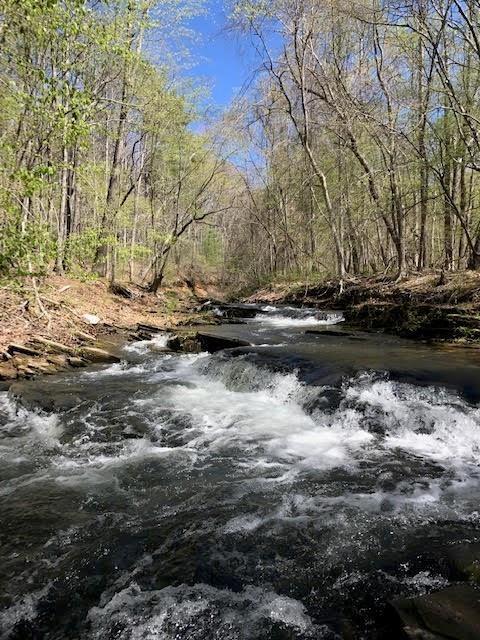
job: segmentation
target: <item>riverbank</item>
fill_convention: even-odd
[[[258,303],[304,305],[324,309],[334,309],[343,310],[347,323],[360,329],[383,331],[404,337],[437,341],[444,341],[473,346],[480,344],[480,273],[473,271],[465,271],[452,274],[438,272],[413,276],[397,282],[382,276],[348,279],[340,285],[338,279],[319,283],[300,283],[276,285],[256,292],[245,300]]]
[[[208,324],[217,322],[210,310],[198,311],[199,303],[208,298],[218,300],[222,295],[214,288],[192,288],[183,282],[164,289],[157,295],[153,295],[136,286],[119,287],[112,291],[104,280],[84,281],[55,276],[46,279],[38,289],[5,287],[0,290],[0,307],[2,318],[0,329],[0,382],[7,386],[13,380],[85,365],[92,362],[111,362],[117,360],[118,347],[130,339],[140,339],[160,330],[170,330],[195,324]],[[383,277],[347,279],[341,285],[336,279],[320,283],[277,284],[256,292],[244,301],[250,303],[279,304],[341,310],[348,324],[355,328],[389,333],[403,337],[475,347],[480,346],[480,274],[471,270],[452,274],[434,273],[410,277],[398,283]]]
[[[81,367],[93,362],[112,362],[118,359],[116,353],[119,345],[132,338],[150,332],[188,326],[196,322],[207,324],[213,320],[209,313],[192,312],[199,300],[209,294],[207,289],[194,290],[181,283],[163,290],[157,295],[153,295],[136,286],[118,287],[112,291],[104,280],[84,282],[64,277],[49,277],[37,289],[6,287],[0,289],[0,309],[2,320],[0,328],[0,382],[6,385],[18,378],[32,377],[37,374],[52,373],[73,367]]]

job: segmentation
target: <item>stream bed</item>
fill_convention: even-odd
[[[450,545],[480,540],[479,492],[480,488],[480,353],[473,349],[441,348],[343,329],[341,315],[267,306],[242,323],[209,327],[207,331],[249,342],[252,346],[200,354],[162,353],[165,336],[124,346],[122,363],[19,383],[0,395],[0,639],[5,640],[299,640],[355,638],[393,639],[397,623],[388,602],[397,597],[428,593],[448,585],[452,580],[443,558]]]

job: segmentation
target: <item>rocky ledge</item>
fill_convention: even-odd
[[[12,343],[0,355],[0,383],[7,386],[16,379],[30,378],[40,374],[52,374],[73,368],[84,367],[91,363],[108,363],[117,362],[121,360],[117,354],[121,340],[120,332],[114,332],[114,338],[103,335],[99,338],[85,333],[75,336],[75,346],[68,345],[39,336],[33,337],[25,344]]]
[[[122,358],[121,349],[122,345],[129,341],[150,340],[160,333],[168,333],[168,338],[165,342],[165,347],[158,347],[156,350],[191,353],[203,351],[214,352],[219,350],[251,346],[248,342],[239,339],[223,337],[207,331],[199,331],[195,325],[171,328],[139,322],[134,328],[120,328],[109,325],[103,332],[96,336],[83,332],[76,332],[74,345],[68,345],[39,336],[33,337],[24,344],[11,343],[5,351],[0,352],[0,385],[7,389],[15,380],[29,378],[44,374],[53,374],[91,364],[119,362]]]

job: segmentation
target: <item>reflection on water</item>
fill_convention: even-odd
[[[312,316],[290,310],[291,325],[263,322],[254,316],[246,325],[218,327],[217,331],[269,346],[198,355],[176,355],[154,352],[166,337],[126,346],[124,363],[26,383],[0,396],[0,505],[2,556],[0,638],[10,639],[39,638],[122,639],[212,639],[343,638],[348,627],[364,638],[391,638],[388,599],[437,589],[449,583],[442,557],[447,544],[478,538],[480,413],[472,399],[480,370],[469,352],[449,353],[378,336],[352,341],[349,336],[305,335],[304,319]],[[286,314],[265,310],[263,316]]]

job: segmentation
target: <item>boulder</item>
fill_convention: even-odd
[[[29,369],[35,371],[35,373],[49,374],[53,374],[57,371],[57,367],[46,359],[38,359],[36,358],[28,360],[27,365]]]
[[[182,345],[180,339],[178,335],[173,336],[167,340],[166,346],[169,350],[176,351],[180,351],[182,347]]]
[[[181,338],[181,350],[186,353],[199,353],[202,349],[199,341],[196,335],[188,335]]]
[[[225,318],[253,318],[257,315],[266,312],[260,307],[258,307],[240,303],[236,304],[221,303],[214,306],[214,312]]]
[[[471,585],[463,583],[451,586],[441,590],[426,595],[409,598],[402,598],[394,600],[392,604],[401,621],[407,638],[418,640],[439,640],[443,639],[460,640],[478,640],[480,636],[480,590]]]
[[[174,335],[168,340],[164,350],[188,353],[199,353],[202,349],[201,345],[198,339],[198,334],[190,332],[187,333]]]
[[[36,372],[34,369],[24,364],[21,364],[17,367],[18,377],[23,378],[30,378],[34,376]]]

